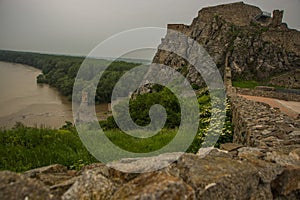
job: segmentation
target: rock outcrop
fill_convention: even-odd
[[[275,77],[270,80],[270,84],[283,87],[298,89],[300,89],[300,70],[298,69]]]
[[[273,12],[273,17],[263,23],[256,21],[255,18],[263,12],[258,8],[241,2],[206,8],[199,11],[198,15],[193,21],[191,25],[175,24],[168,25],[168,29],[177,31],[183,33],[199,43],[205,48],[219,68],[221,73],[223,72],[227,55],[234,79],[240,79],[264,81],[280,74],[299,69],[300,65],[300,32],[296,30],[292,30],[282,23],[283,12],[277,10]],[[172,67],[187,77],[191,83],[201,86],[205,85],[200,75],[195,70],[191,64],[174,53],[158,50],[152,62],[163,64]],[[175,33],[169,32],[162,41],[160,47],[169,46]],[[188,52],[190,47],[188,43],[183,43],[180,48]],[[187,55],[193,57],[198,55]],[[289,86],[294,87],[290,83]]]
[[[36,200],[43,199],[48,200],[52,198],[53,197],[50,192],[50,189],[40,181],[28,178],[22,174],[17,174],[12,172],[6,171],[1,171],[0,174],[0,195],[1,199],[12,200],[22,199],[27,200],[31,199]]]

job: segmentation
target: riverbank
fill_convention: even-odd
[[[42,71],[33,67],[27,65],[5,62],[0,61],[0,127],[8,129],[13,127],[18,121],[26,125],[26,126],[37,127],[60,128],[67,121],[73,122],[72,103],[56,89],[46,84],[36,84],[36,77],[43,72]],[[96,105],[96,112],[99,120],[104,120],[109,116],[108,109],[108,104],[104,104]]]

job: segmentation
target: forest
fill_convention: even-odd
[[[26,52],[19,52],[3,50],[0,50],[0,61],[16,63],[28,65],[42,70],[42,74],[37,77],[37,82],[43,84],[48,84],[53,87],[57,88],[62,94],[72,100],[72,94],[74,82],[78,71],[81,65],[85,59],[84,57],[79,57],[63,55],[53,55],[36,53]],[[96,103],[107,103],[111,101],[111,94],[115,84],[124,73],[129,70],[139,65],[138,63],[130,63],[122,61],[116,61],[112,62],[107,60],[101,59],[96,59],[92,61],[93,65],[83,68],[86,70],[85,74],[93,75],[97,69],[101,68],[102,66],[109,65],[108,67],[102,75],[97,88],[95,100]]]

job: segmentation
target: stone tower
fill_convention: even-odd
[[[273,18],[271,24],[272,27],[277,27],[281,25],[282,23],[283,15],[284,11],[274,10],[273,13]]]

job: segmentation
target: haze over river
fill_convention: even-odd
[[[56,89],[44,84],[36,84],[36,77],[42,72],[39,70],[29,66],[19,64],[0,62],[0,127],[10,128],[14,126],[16,122],[21,122],[28,126],[38,127],[43,126],[47,127],[58,128],[65,124],[65,121],[69,121],[73,123],[72,110],[72,103],[59,93]],[[96,108],[98,119],[104,118],[107,111],[107,104],[103,104],[101,105],[97,105]]]

